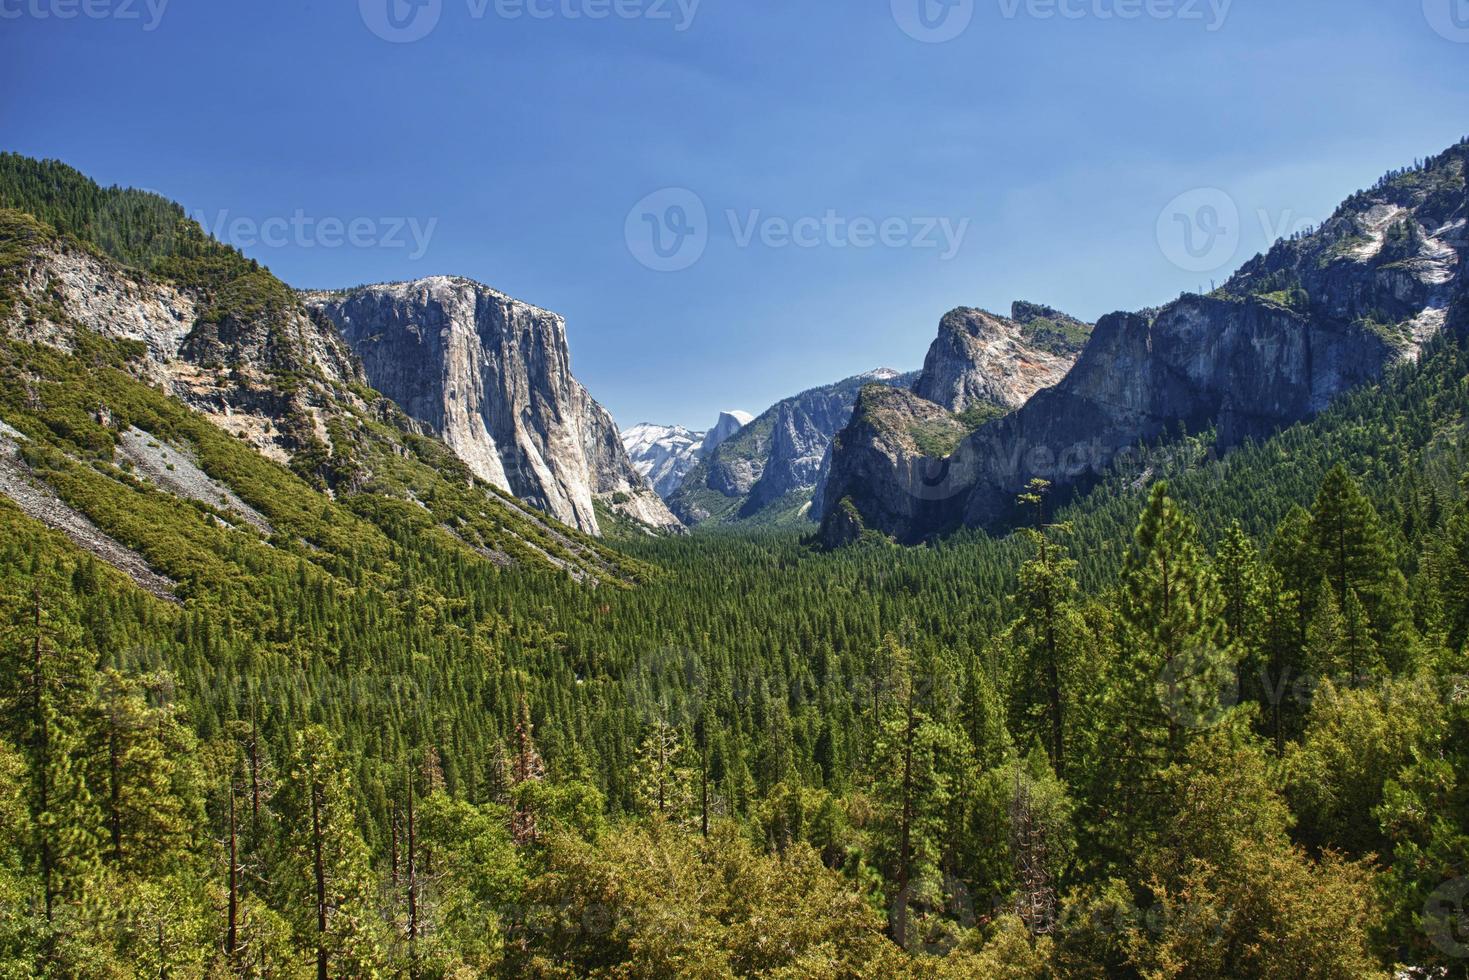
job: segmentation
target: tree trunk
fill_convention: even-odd
[[[237,921],[238,913],[238,864],[235,787],[232,778],[229,795],[229,834],[228,903],[226,945],[225,951],[228,960],[233,965],[237,956],[238,946]]]
[[[408,789],[406,821],[407,841],[407,882],[408,928],[410,975],[411,980],[417,980],[418,972],[417,939],[419,931],[418,916],[418,883],[416,867],[416,832],[414,802],[414,789],[410,777]]]
[[[35,729],[34,742],[38,790],[38,814],[46,814],[49,810],[50,750],[48,724],[45,707],[45,678],[44,674],[40,591],[33,591],[33,624],[32,675],[31,680]],[[55,884],[55,858],[52,850],[50,834],[43,830],[40,834],[40,863],[42,871],[45,911],[48,924],[54,923],[54,906],[57,895]]]
[[[911,678],[907,698],[901,810],[897,906],[894,912],[893,930],[895,943],[906,949],[909,894],[911,879],[911,829],[913,813],[912,764],[913,746],[916,724]]]
[[[311,788],[312,841],[316,901],[317,925],[318,930],[316,954],[317,980],[328,980],[328,953],[326,945],[327,921],[327,899],[323,849],[324,845],[320,823],[321,796],[324,788],[314,779]]]

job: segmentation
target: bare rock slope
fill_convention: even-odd
[[[557,314],[526,304],[466,278],[438,276],[411,282],[368,286],[347,291],[304,293],[304,302],[334,323],[359,357],[370,383],[445,442],[483,480],[537,506],[559,520],[589,533],[600,533],[596,502],[653,528],[672,529],[680,525],[628,458],[615,422],[572,374],[564,320]]]

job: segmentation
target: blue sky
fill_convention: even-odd
[[[575,372],[624,425],[650,420],[704,427],[725,407],[758,411],[787,394],[878,366],[918,367],[942,313],[961,304],[1005,310],[1014,297],[1047,302],[1085,317],[1154,304],[1226,276],[1277,232],[1324,219],[1344,195],[1469,133],[1469,0],[699,0],[417,0],[153,0],[0,0],[0,147],[65,160],[104,182],[146,187],[173,197],[295,286],[333,286],[442,273],[464,274],[567,316]],[[649,235],[691,230],[686,250],[659,259]],[[1179,208],[1209,237],[1188,243]],[[391,41],[395,23],[421,39]]]

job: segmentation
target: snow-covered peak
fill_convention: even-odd
[[[634,468],[646,478],[659,495],[666,498],[676,490],[688,472],[699,460],[704,433],[694,432],[684,427],[643,423],[631,427],[622,433],[623,444]]]

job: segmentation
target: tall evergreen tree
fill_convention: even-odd
[[[1225,601],[1211,567],[1198,543],[1194,524],[1170,498],[1163,483],[1154,486],[1125,562],[1120,593],[1121,651],[1109,683],[1106,709],[1108,730],[1101,750],[1110,762],[1101,767],[1104,799],[1122,818],[1115,830],[1124,834],[1151,832],[1168,819],[1159,774],[1184,758],[1191,742],[1231,719],[1239,655],[1229,635],[1224,613]]]
[[[301,732],[278,797],[283,823],[285,859],[278,884],[285,890],[285,900],[296,921],[297,932],[312,948],[317,979],[381,976],[383,960],[382,925],[374,898],[377,890],[368,852],[355,819],[353,790],[347,766],[331,735],[323,727],[310,725]]]
[[[1021,659],[1018,689],[1021,701],[1017,717],[1044,716],[1043,739],[1052,767],[1064,776],[1066,769],[1066,733],[1082,650],[1084,631],[1076,604],[1078,589],[1075,577],[1077,564],[1053,535],[1066,531],[1064,526],[1048,527],[1045,518],[1045,496],[1050,485],[1044,480],[1034,480],[1019,502],[1034,509],[1036,526],[1026,530],[1033,556],[1019,569],[1019,590],[1014,599],[1021,612],[1015,633]]]

